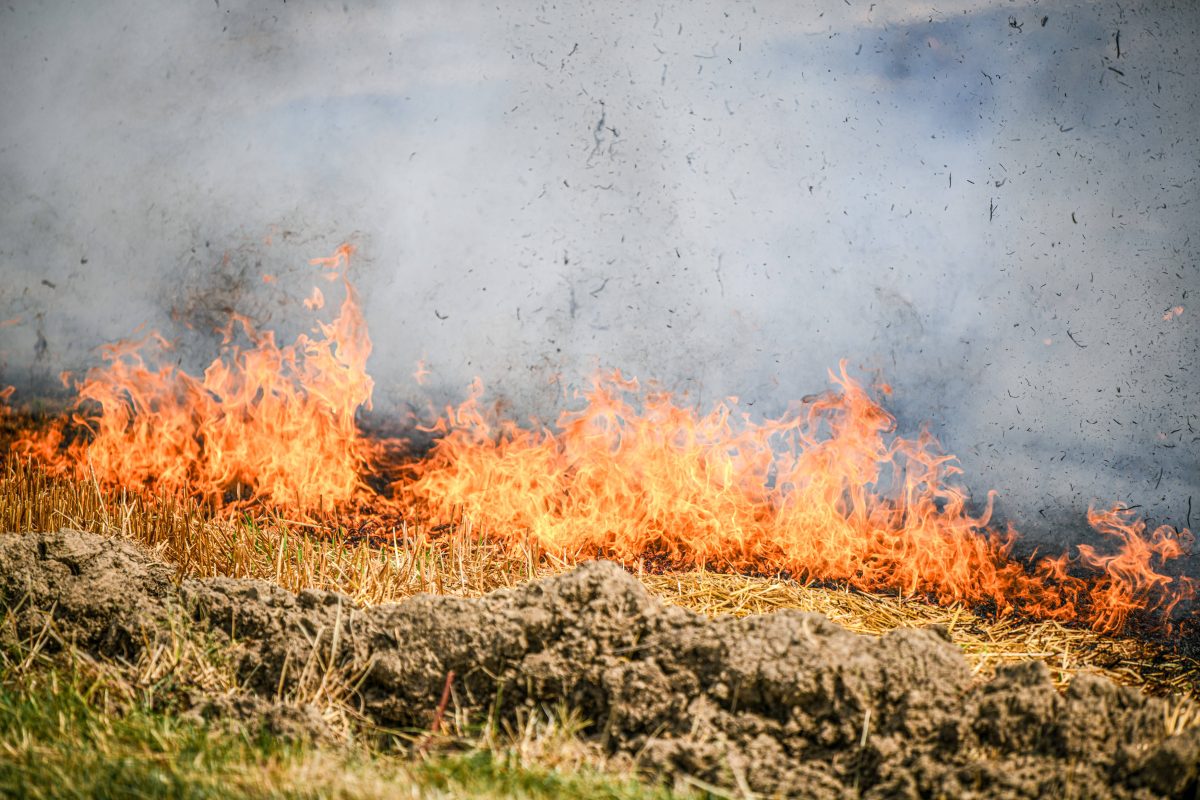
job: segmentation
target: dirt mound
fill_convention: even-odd
[[[742,619],[710,620],[658,602],[632,577],[610,563],[592,562],[562,576],[476,599],[424,596],[361,611],[338,594],[308,591],[295,595],[263,582],[222,579],[171,583],[171,569],[127,543],[68,531],[0,537],[0,599],[26,632],[51,613],[59,631],[100,657],[130,658],[159,621],[184,612],[198,630],[225,639],[246,696],[224,705],[271,709],[276,698],[331,668],[360,675],[354,700],[371,720],[393,727],[428,728],[451,670],[454,708],[475,724],[512,716],[523,706],[564,702],[594,722],[587,732],[614,756],[628,758],[649,774],[687,774],[737,790],[805,797],[1191,797],[1197,790],[1200,730],[1166,736],[1164,703],[1098,677],[1080,676],[1063,695],[1054,690],[1045,664],[1034,662],[1003,670],[992,681],[976,686],[958,649],[937,630],[899,630],[877,639],[853,634],[817,615],[790,611]]]
[[[143,645],[141,631],[161,619],[176,595],[173,569],[147,555],[142,549],[127,541],[71,531],[33,535],[6,535],[0,538],[0,598],[8,614],[17,614],[17,631],[27,639],[40,634],[45,627],[49,611],[60,628],[81,647],[102,656],[129,658]]]

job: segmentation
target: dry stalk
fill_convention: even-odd
[[[34,463],[10,459],[0,467],[0,530],[43,531],[71,527],[140,541],[177,566],[181,576],[203,577],[224,576],[264,579],[295,592],[308,588],[341,592],[362,606],[394,602],[424,591],[472,597],[570,569],[573,560],[542,551],[532,541],[506,546],[496,543],[459,513],[453,525],[433,527],[407,520],[371,541],[348,540],[342,532],[289,521],[276,514],[217,516],[187,498],[107,491],[91,477],[76,479],[49,476]],[[897,627],[943,626],[981,680],[992,676],[998,666],[1035,657],[1046,661],[1060,687],[1081,671],[1101,672],[1115,681],[1157,693],[1200,695],[1200,663],[1133,637],[1115,637],[1047,621],[1031,621],[1014,618],[988,619],[963,606],[936,606],[915,598],[798,584],[792,581],[696,570],[682,573],[638,574],[649,590],[664,601],[710,616],[764,613],[786,608],[818,612],[854,631],[878,636]]]

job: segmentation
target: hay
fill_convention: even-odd
[[[1114,636],[1050,621],[1033,621],[1013,616],[991,620],[962,605],[938,606],[919,599],[894,595],[870,594],[851,589],[808,585],[776,579],[698,571],[672,574],[646,574],[639,576],[651,592],[668,602],[708,615],[727,614],[743,616],[789,609],[818,612],[850,630],[877,636],[899,627],[942,626],[963,652],[979,679],[990,678],[1001,665],[1032,659],[1044,660],[1061,688],[1076,674],[1086,671],[1102,674],[1119,683],[1136,686],[1155,694],[1176,693],[1193,696],[1200,695],[1200,660],[1171,652],[1167,646],[1130,636]]]
[[[406,525],[369,541],[334,528],[322,529],[265,512],[258,515],[215,515],[186,498],[106,490],[91,481],[49,476],[35,464],[10,459],[0,466],[0,531],[27,532],[72,529],[125,538],[139,542],[176,567],[180,576],[203,578],[221,576],[267,580],[296,593],[306,588],[341,592],[362,606],[393,602],[422,592],[475,596],[558,572],[569,566],[539,557],[529,548],[502,546],[478,534],[468,522],[438,535],[421,525]]]
[[[470,520],[434,527],[410,523],[367,540],[264,513],[257,516],[216,516],[187,499],[105,490],[93,481],[48,476],[38,465],[9,458],[0,468],[0,531],[47,531],[69,528],[128,538],[148,546],[179,568],[180,575],[199,577],[223,576],[266,579],[291,591],[312,588],[342,592],[363,606],[396,601],[423,592],[472,597],[561,572],[573,565],[528,545],[500,545],[472,526]],[[991,676],[1000,665],[1036,658],[1046,662],[1060,687],[1081,671],[1092,671],[1151,693],[1200,697],[1200,661],[1171,651],[1168,645],[1131,636],[1111,636],[1057,623],[1011,617],[990,619],[963,606],[937,606],[916,598],[797,583],[787,580],[699,571],[652,573],[635,570],[649,590],[666,602],[710,616],[725,614],[740,616],[790,609],[820,612],[849,630],[877,636],[898,627],[941,625],[957,643],[981,680]],[[1175,711],[1182,726],[1200,719],[1196,704],[1189,699]]]

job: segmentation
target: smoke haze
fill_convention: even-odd
[[[361,249],[354,270],[373,337],[377,408],[401,410],[458,400],[475,374],[522,415],[553,416],[566,392],[602,365],[654,380],[703,404],[734,394],[755,414],[780,414],[791,400],[827,387],[826,371],[844,357],[858,376],[880,375],[896,389],[889,404],[907,433],[925,421],[959,459],[975,496],[999,489],[999,508],[1033,538],[1074,537],[1088,502],[1137,504],[1148,518],[1181,526],[1200,522],[1200,239],[1199,232],[1200,12],[1192,2],[791,2],[653,3],[197,2],[9,3],[0,12],[0,320],[19,320],[0,329],[0,379],[30,394],[95,361],[94,346],[130,335],[141,322],[179,339],[196,365],[213,356],[208,331],[233,309],[293,333],[308,324],[298,300],[313,285],[307,261],[351,240]],[[411,377],[421,359],[432,373],[423,387]]]

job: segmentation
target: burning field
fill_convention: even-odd
[[[1193,579],[1176,566],[1192,545],[1190,530],[1147,526],[1131,508],[1098,506],[1086,512],[1097,542],[1054,553],[1028,552],[1016,527],[992,522],[992,501],[967,496],[954,459],[928,430],[905,439],[885,407],[889,386],[854,377],[844,362],[831,372],[828,391],[801,399],[780,418],[757,418],[732,399],[701,410],[615,371],[598,374],[553,423],[511,419],[478,381],[464,402],[421,418],[383,421],[371,415],[370,338],[354,287],[350,245],[312,262],[311,331],[289,342],[237,315],[220,332],[220,351],[201,375],[176,366],[169,341],[154,334],[104,347],[101,366],[63,380],[78,398],[64,414],[30,414],[11,390],[5,393],[6,460],[0,490],[0,529],[23,532],[0,539],[6,640],[29,660],[79,657],[142,697],[172,676],[178,711],[320,742],[379,741],[417,752],[496,744],[497,731],[537,727],[538,709],[557,709],[588,758],[718,796],[1180,796],[1196,791],[1200,744]],[[196,655],[208,646],[221,651],[224,673]]]

